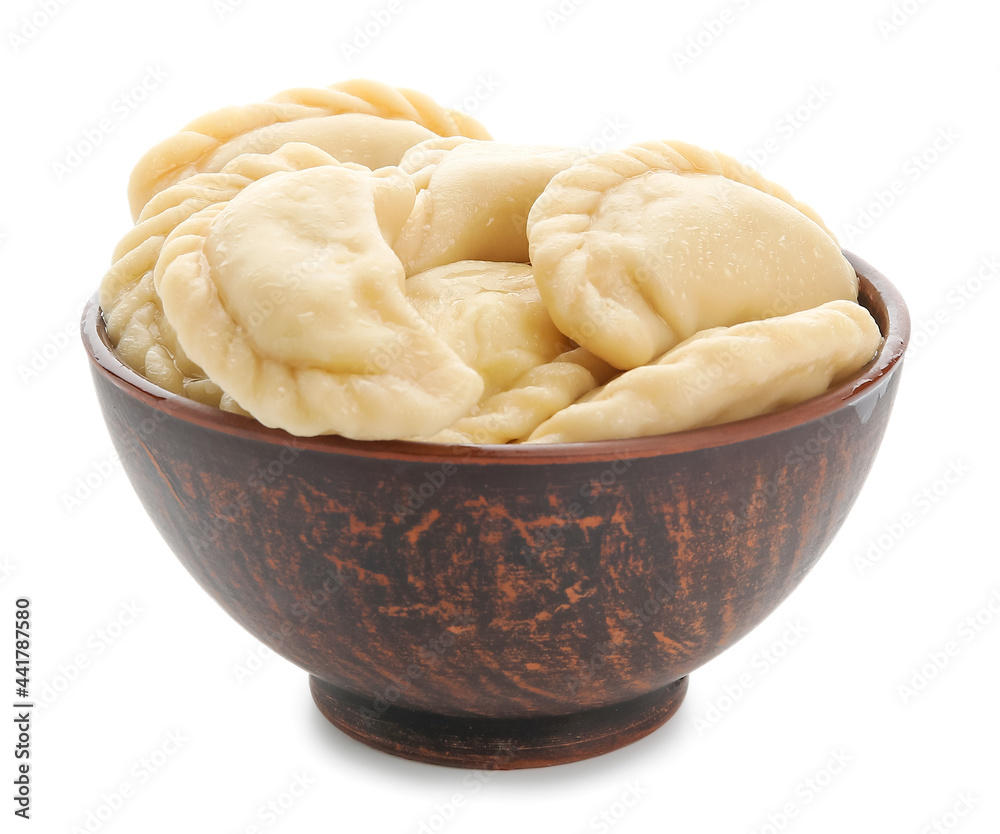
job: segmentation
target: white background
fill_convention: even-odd
[[[3,830],[68,832],[87,828],[115,832],[373,831],[843,832],[1000,831],[1000,564],[997,557],[996,416],[1000,177],[997,164],[1000,6],[989,0],[795,2],[791,0],[700,0],[681,4],[609,0],[490,3],[400,0],[387,25],[349,61],[343,46],[388,3],[222,0],[52,2],[6,0],[1,13],[0,266],[8,307],[3,319],[4,433],[2,570],[0,708]],[[818,210],[842,240],[899,285],[914,318],[915,334],[889,430],[861,497],[834,544],[796,592],[748,638],[692,675],[688,698],[675,718],[645,741],[595,760],[554,768],[479,776],[377,754],[332,730],[311,703],[305,672],[272,655],[238,676],[260,648],[184,572],[149,522],[111,453],[76,330],[80,309],[107,267],[113,246],[130,224],[125,192],[129,169],[146,148],[208,109],[262,99],[290,86],[319,86],[360,75],[422,90],[448,105],[465,105],[501,140],[592,145],[677,137],[749,160]],[[33,697],[50,702],[35,712],[32,751],[34,799],[30,824],[13,818],[13,610],[21,595],[33,600]],[[55,167],[104,118],[112,121],[99,146],[67,171]],[[955,652],[939,670],[932,660],[951,641]]]

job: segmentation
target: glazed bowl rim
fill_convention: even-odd
[[[522,464],[606,460],[610,461],[662,456],[724,446],[773,434],[823,418],[854,404],[885,381],[901,363],[910,335],[910,319],[904,300],[894,285],[863,259],[845,250],[846,255],[863,281],[868,281],[886,307],[887,325],[881,348],[874,359],[859,373],[819,395],[779,411],[713,426],[666,434],[615,440],[533,445],[507,444],[444,444],[406,440],[364,441],[333,435],[302,437],[262,425],[254,419],[206,405],[157,386],[123,363],[109,343],[96,292],[84,307],[81,323],[81,335],[92,366],[125,393],[170,416],[217,431],[275,445],[313,451],[374,458],[444,463],[460,461],[482,464]]]

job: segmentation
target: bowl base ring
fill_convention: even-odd
[[[371,747],[407,759],[447,766],[493,770],[505,770],[548,766],[590,758],[625,746],[649,734],[669,720],[678,709],[687,691],[687,677],[681,678],[655,691],[618,704],[563,715],[509,718],[446,715],[412,710],[391,705],[376,714],[372,708],[373,700],[343,690],[314,676],[310,676],[310,688],[314,700],[322,714],[341,731]]]

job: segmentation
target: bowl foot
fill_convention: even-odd
[[[494,770],[505,770],[546,766],[586,759],[620,748],[645,736],[664,724],[678,709],[687,691],[687,676],[656,691],[619,704],[564,715],[527,718],[494,718],[451,716],[390,706],[375,716],[371,699],[355,695],[311,675],[310,687],[313,698],[323,715],[340,730],[371,747],[408,759],[448,766]]]

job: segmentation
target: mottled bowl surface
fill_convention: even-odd
[[[299,438],[165,392],[122,365],[110,348],[95,301],[84,313],[83,334],[101,407],[121,461],[152,520],[190,573],[241,625],[274,650],[311,673],[314,699],[331,722],[369,744],[413,759],[479,767],[526,767],[579,759],[622,746],[667,721],[682,700],[687,674],[744,636],[785,598],[819,558],[844,520],[872,464],[890,413],[910,327],[905,305],[894,287],[865,262],[849,254],[862,280],[861,298],[883,330],[884,344],[877,358],[855,378],[807,402],[781,412],[706,429],[628,440],[544,446],[451,446],[399,441],[362,443],[337,437]]]

